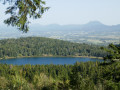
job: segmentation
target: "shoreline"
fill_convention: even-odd
[[[64,57],[68,58],[66,57],[76,58],[74,57],[83,58],[88,58],[99,59],[103,59],[103,57],[99,57],[91,56],[22,56],[20,57],[10,57],[0,58],[0,60],[5,60],[12,59],[25,58],[35,58],[46,57],[50,58],[48,57],[63,57],[66,58]]]

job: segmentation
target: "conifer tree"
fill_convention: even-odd
[[[8,2],[9,4],[13,4],[11,5],[7,8],[7,9],[5,13],[8,14],[10,14],[10,17],[8,19],[4,20],[4,23],[8,25],[10,25],[14,27],[17,27],[20,31],[27,32],[29,30],[29,26],[27,25],[31,22],[29,22],[29,18],[31,18],[36,19],[41,18],[41,17],[45,11],[49,9],[49,7],[45,7],[45,3],[46,5],[45,1],[41,0],[14,0],[16,1],[10,0],[4,0],[4,3],[2,4],[6,4]]]
[[[111,44],[107,47],[109,48],[102,48],[104,47],[100,48],[108,52],[108,55],[104,57],[104,60],[110,60],[112,62],[116,61],[120,61],[120,44],[118,45]]]

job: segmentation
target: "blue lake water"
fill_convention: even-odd
[[[36,57],[32,58],[22,58],[12,59],[4,60],[0,60],[0,63],[6,64],[4,63],[8,64],[19,65],[31,64],[32,65],[40,64],[40,65],[44,64],[42,65],[53,64],[58,65],[58,64],[62,65],[67,64],[73,64],[77,62],[77,61],[80,62],[84,62],[91,61],[95,62],[98,61],[102,62],[104,60],[99,59],[87,58],[71,57]]]

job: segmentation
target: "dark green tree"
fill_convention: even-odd
[[[118,45],[111,44],[107,47],[109,48],[104,48],[102,47],[100,48],[108,52],[108,55],[104,57],[104,60],[110,60],[112,62],[116,61],[120,61],[120,44]]]
[[[41,0],[14,0],[16,1],[10,0],[4,0],[4,4],[8,3],[7,2],[11,4],[7,9],[5,13],[8,14],[10,14],[10,17],[8,19],[4,20],[4,22],[5,24],[13,26],[13,27],[17,27],[20,31],[27,32],[29,30],[29,26],[27,25],[31,22],[29,22],[29,18],[31,18],[36,19],[41,18],[41,17],[45,11],[49,9],[49,7],[45,7],[45,3],[46,5],[45,1]]]

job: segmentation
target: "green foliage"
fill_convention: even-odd
[[[8,88],[7,87],[8,82],[6,78],[4,77],[0,77],[0,90],[4,90]]]
[[[27,81],[25,79],[18,75],[14,75],[16,76],[11,76],[9,82],[8,87],[10,88],[8,89],[15,90],[31,90],[30,85],[29,87],[29,83],[27,83]]]
[[[40,75],[35,75],[34,78],[33,83],[36,89],[40,90],[44,88],[48,88],[49,90],[49,88],[52,84],[53,83],[53,79],[49,77],[48,79],[48,75],[47,77],[44,73],[40,73]]]
[[[44,90],[119,90],[120,88],[120,62],[116,62],[109,65],[105,65],[104,67],[104,63],[96,62],[91,62],[81,63],[77,62],[76,64],[72,65],[32,65],[28,65],[22,66],[24,65],[18,66],[16,65],[11,67],[11,65],[4,64],[0,64],[0,89],[3,90]],[[12,73],[10,72],[14,72],[14,74]]]
[[[72,65],[65,66],[63,65],[58,65],[60,66],[54,65],[33,65],[17,66],[12,66],[12,68],[10,68],[11,65],[4,64],[0,64],[0,80],[4,80],[4,83],[3,81],[0,81],[0,88],[4,90],[4,89],[8,88],[6,89],[15,90],[45,90],[43,89],[48,90],[60,90],[61,88],[65,88],[68,86],[64,84],[66,84],[70,83],[66,81],[68,81],[68,76],[70,75],[68,75],[71,71],[71,69]],[[11,72],[14,71],[15,73],[16,74],[9,73]],[[64,77],[65,81],[62,81]],[[59,71],[60,74],[58,74],[58,69]],[[55,75],[57,77],[54,77],[54,73]],[[1,83],[3,82],[3,84]]]
[[[38,56],[36,57],[43,56],[89,56],[102,57],[106,55],[106,53],[105,52],[101,50],[99,46],[83,44],[73,43],[65,41],[53,39],[44,38],[40,37],[29,37],[25,38],[13,39],[0,40],[0,58],[18,57],[34,57]]]
[[[103,49],[109,53],[110,54],[106,56],[105,55],[104,60],[110,60],[112,62],[116,61],[120,61],[120,45],[117,45],[111,44],[107,47],[110,49],[103,48],[102,46],[102,50]]]
[[[38,0],[15,0],[14,4],[12,6],[8,7],[5,13],[8,14],[10,14],[10,18],[9,18],[4,21],[6,23],[4,24],[10,25],[16,27],[20,30],[24,32],[27,32],[29,29],[28,24],[30,23],[28,19],[31,18],[36,19],[41,18],[41,17],[45,11],[49,9],[49,7],[44,7],[46,3],[44,2],[46,1]],[[9,1],[11,0],[4,0],[4,2]]]

